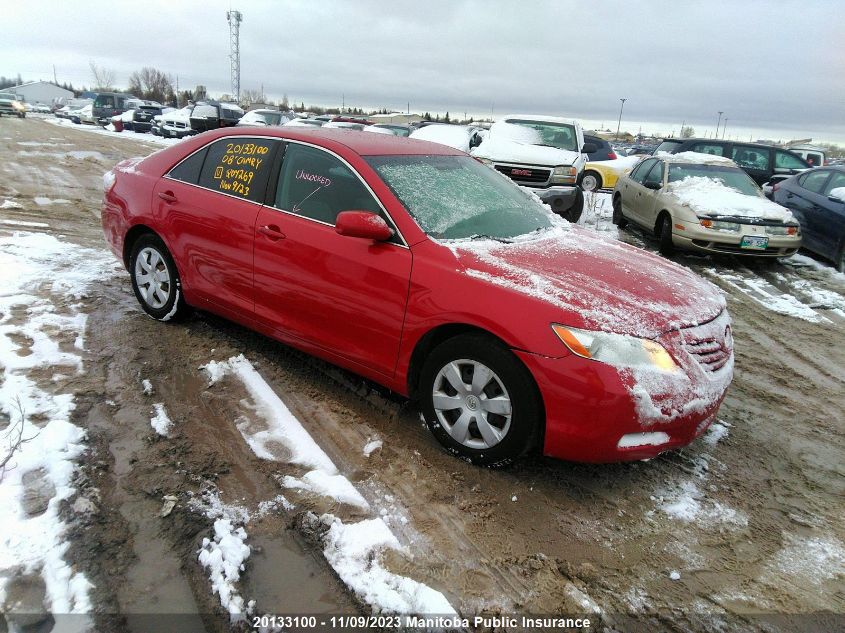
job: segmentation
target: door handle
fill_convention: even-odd
[[[272,241],[277,241],[286,237],[284,233],[280,230],[278,226],[274,225],[266,225],[258,228],[258,232],[266,236]]]
[[[177,201],[177,197],[170,191],[165,191],[163,192],[159,192],[158,195],[161,199],[168,203],[174,203]]]

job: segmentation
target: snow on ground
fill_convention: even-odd
[[[51,199],[47,197],[41,196],[37,196],[32,199],[39,206],[49,206],[55,204],[68,204],[71,202],[66,199]]]
[[[60,516],[60,503],[74,495],[75,460],[85,451],[85,431],[70,422],[74,405],[73,393],[60,388],[42,389],[29,373],[46,368],[63,368],[68,376],[84,371],[79,350],[87,321],[80,302],[89,284],[114,273],[115,263],[110,254],[77,246],[46,234],[19,232],[0,237],[0,378],[0,408],[9,421],[0,432],[0,461],[22,439],[0,476],[0,604],[17,573],[40,574],[47,588],[47,609],[53,613],[90,613],[93,608],[89,598],[90,584],[83,573],[74,571],[73,561],[67,561],[66,523]],[[68,334],[78,342],[74,347],[61,344]]]
[[[68,127],[90,133],[105,135],[115,139],[121,138],[124,139],[141,141],[168,146],[180,142],[181,139],[164,138],[148,133],[139,134],[131,131],[117,132],[110,125],[106,128],[96,126],[81,124],[74,124],[71,120],[56,118],[44,118],[43,120],[51,124],[63,127]]]
[[[23,208],[22,205],[12,200],[4,199],[0,205],[0,209],[18,209]]]
[[[142,379],[142,388],[144,395],[151,395],[154,390],[151,381],[148,379]]]
[[[374,611],[405,614],[455,614],[454,610],[443,594],[414,580],[388,571],[382,564],[382,553],[388,549],[408,554],[386,522],[389,517],[382,516],[347,524],[330,513],[318,518],[312,514],[313,520],[328,528],[323,537],[325,557],[339,576],[359,598],[371,606]],[[288,476],[283,478],[282,485],[334,499],[337,503],[351,505],[358,511],[370,512],[371,506],[351,481],[338,472],[337,467],[244,356],[240,355],[223,362],[212,361],[202,367],[209,375],[211,386],[229,373],[241,381],[254,401],[254,409],[266,424],[266,429],[255,430],[247,420],[236,421],[236,425],[253,452],[262,459],[279,460],[267,447],[280,444],[287,449],[285,461],[312,469],[300,478]],[[380,514],[390,514],[384,508]]]
[[[214,538],[203,538],[198,557],[199,562],[209,571],[213,592],[219,595],[221,604],[229,613],[233,619],[239,619],[248,609],[237,589],[236,584],[240,578],[240,574],[245,568],[244,564],[250,553],[250,547],[245,543],[247,535],[243,527],[235,527],[229,519],[217,519],[214,523]]]
[[[154,409],[154,415],[150,420],[152,428],[160,435],[165,437],[169,436],[170,430],[172,429],[173,423],[168,415],[163,403],[156,403],[153,405]]]
[[[49,228],[50,225],[46,223],[11,220],[4,219],[0,218],[0,223],[5,225],[18,227],[37,228]]]
[[[363,448],[363,453],[367,458],[375,451],[380,449],[383,445],[382,440],[378,439],[374,439],[368,441]]]

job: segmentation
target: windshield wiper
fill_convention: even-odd
[[[486,234],[475,234],[468,237],[468,239],[472,240],[485,239],[496,241],[502,243],[512,243],[512,241],[504,238],[496,237]]]

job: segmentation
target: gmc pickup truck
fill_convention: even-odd
[[[577,221],[582,212],[584,201],[583,192],[577,184],[586,160],[584,153],[596,152],[596,147],[591,143],[585,143],[582,128],[577,121],[542,115],[507,115],[492,125],[483,142],[471,151],[472,155],[513,180],[518,184],[531,190],[556,213],[573,222]]]

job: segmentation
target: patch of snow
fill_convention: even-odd
[[[23,208],[22,205],[12,200],[4,199],[3,203],[0,205],[0,209],[19,209]]]
[[[462,125],[442,124],[435,124],[419,128],[410,133],[409,138],[428,141],[454,148],[465,152],[469,152],[469,145],[472,133],[472,129],[467,126]]]
[[[695,482],[687,480],[682,482],[674,489],[662,492],[659,497],[661,511],[671,518],[688,523],[694,522],[701,525],[724,525],[736,528],[745,528],[749,521],[744,513],[707,498]]]
[[[64,199],[51,199],[47,197],[41,196],[37,196],[32,199],[37,205],[42,206],[47,206],[55,204],[69,204],[71,201]]]
[[[339,474],[330,475],[321,470],[312,470],[299,479],[288,475],[283,478],[282,483],[286,488],[307,490],[315,494],[332,498],[338,502],[354,506],[366,511],[370,509],[370,505],[347,478]]]
[[[214,523],[214,534],[212,539],[204,538],[198,554],[198,561],[208,570],[213,592],[219,595],[221,604],[229,613],[233,619],[237,619],[245,613],[245,603],[237,589],[236,584],[245,568],[244,564],[251,551],[249,546],[245,543],[247,536],[243,527],[236,527],[227,519],[217,519]]]
[[[49,228],[50,225],[46,223],[36,222],[22,221],[12,220],[0,219],[0,223],[5,225],[25,227],[36,228]]]
[[[717,421],[712,424],[703,438],[704,442],[711,446],[714,446],[723,439],[728,436],[729,430],[729,424],[723,421]]]
[[[841,200],[845,201],[845,187],[838,187],[830,190],[828,195],[834,197],[838,198]]]
[[[672,570],[669,575],[670,579],[674,581],[678,581],[681,577],[680,573],[676,570]]]
[[[423,614],[458,615],[442,593],[416,581],[390,572],[382,565],[380,553],[386,549],[401,550],[401,544],[381,518],[366,520],[352,524],[345,524],[339,519],[330,515],[324,515],[321,520],[330,526],[324,537],[326,559],[344,583],[362,600],[373,607],[376,612],[404,614]]]
[[[153,387],[151,381],[148,379],[142,379],[142,387],[144,395],[151,395],[153,392]]]
[[[173,424],[167,413],[163,403],[155,403],[153,406],[156,414],[150,420],[152,428],[160,435],[166,437],[168,436],[172,428]]]
[[[668,434],[664,432],[648,432],[646,433],[639,433],[627,434],[621,437],[617,445],[618,448],[629,448],[643,446],[659,446],[668,442],[670,438]]]
[[[733,160],[725,157],[712,154],[702,153],[689,151],[681,152],[674,154],[663,151],[656,153],[655,157],[663,159],[670,162],[681,163],[681,162],[695,164],[722,164],[728,166],[736,166]]]
[[[231,368],[228,362],[224,362],[210,361],[210,362],[199,367],[199,369],[204,370],[209,374],[209,381],[208,385],[211,386],[221,380]]]
[[[383,441],[378,439],[374,439],[367,442],[363,448],[363,454],[368,457],[375,451],[382,448],[383,444]]]
[[[786,538],[786,544],[772,559],[769,567],[770,571],[775,571],[800,583],[815,586],[842,575],[845,568],[845,549],[840,541],[832,537],[823,536],[803,537],[789,534]]]
[[[688,176],[681,180],[668,183],[665,192],[697,214],[710,217],[727,216],[758,218],[783,222],[795,222],[795,218],[789,210],[769,200],[761,195],[749,195],[727,186],[715,178],[700,176]]]
[[[263,501],[258,504],[258,507],[256,517],[260,518],[277,511],[279,507],[289,511],[296,507],[282,495],[278,495],[272,499]]]
[[[60,338],[82,336],[87,318],[77,300],[86,295],[88,285],[109,276],[114,260],[103,252],[84,248],[43,233],[16,232],[9,236],[0,236],[0,359],[0,409],[10,423],[0,433],[0,450],[6,449],[22,429],[22,437],[29,440],[18,448],[0,479],[0,506],[3,516],[0,526],[0,569],[9,570],[20,567],[29,573],[40,574],[47,586],[45,608],[52,613],[90,613],[93,608],[89,596],[91,586],[84,573],[74,571],[75,564],[65,559],[69,545],[66,535],[67,526],[60,516],[61,505],[74,494],[73,480],[76,469],[75,462],[85,450],[85,431],[70,422],[75,405],[73,394],[56,391],[55,384],[43,389],[30,374],[31,370],[71,367],[80,372],[84,368],[81,355],[60,350]],[[29,517],[23,508],[24,475],[40,469],[56,494],[48,501],[46,512]],[[26,356],[18,355],[20,337],[33,341]],[[25,315],[25,323],[14,323],[13,312]],[[4,593],[8,578],[4,575],[0,580],[0,594]]]

